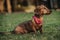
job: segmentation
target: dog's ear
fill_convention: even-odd
[[[34,12],[36,12],[36,8],[35,7]]]
[[[37,7],[34,11],[34,12],[38,12],[38,11]]]
[[[36,12],[38,13],[40,10],[40,8],[37,8],[33,11]]]

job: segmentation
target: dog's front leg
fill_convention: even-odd
[[[42,28],[42,24],[39,29],[41,34],[43,34]]]

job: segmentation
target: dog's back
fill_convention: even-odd
[[[21,23],[14,29],[15,33],[19,34],[20,33],[26,33],[33,32],[32,24],[33,26],[32,20],[28,20],[30,21],[26,21],[22,23]]]

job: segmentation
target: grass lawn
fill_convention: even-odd
[[[60,12],[54,11],[53,11],[51,15],[44,15],[44,18],[43,31],[44,32],[41,36],[40,32],[38,32],[35,34],[29,33],[22,35],[13,34],[9,34],[1,35],[0,33],[0,40],[60,40]],[[26,13],[28,14],[24,13],[14,13],[10,14],[0,14],[0,31],[4,31],[8,32],[13,30],[19,23],[29,20],[31,20],[33,15],[32,13]]]

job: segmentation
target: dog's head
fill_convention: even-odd
[[[50,12],[52,11],[45,6],[43,5],[39,5],[41,6],[37,6],[35,10],[34,9],[35,14],[43,15],[48,14],[52,13]]]

